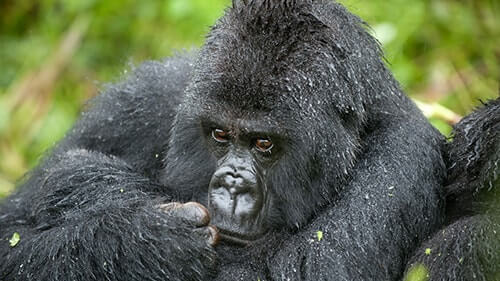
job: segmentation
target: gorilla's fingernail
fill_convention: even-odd
[[[171,203],[162,204],[158,205],[159,209],[163,211],[164,212],[168,212],[174,209],[178,208],[183,205],[182,204],[178,202],[169,202]]]

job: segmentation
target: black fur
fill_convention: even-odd
[[[17,192],[0,205],[0,240],[5,241],[18,231],[22,240],[14,247],[0,242],[0,279],[7,280],[399,280],[416,248],[445,223],[444,183],[446,170],[442,157],[443,138],[429,124],[415,106],[402,92],[398,84],[384,65],[379,45],[366,31],[362,22],[337,3],[319,0],[248,0],[235,3],[213,27],[199,53],[179,55],[161,62],[145,62],[122,82],[109,86],[91,105],[74,127],[43,162],[28,175]],[[268,186],[273,198],[266,224],[273,231],[244,249],[222,244],[212,249],[188,222],[159,211],[156,204],[173,201],[207,203],[207,188],[215,167],[214,158],[205,147],[203,121],[219,117],[256,120],[262,124],[278,126],[278,133],[286,138],[279,163],[269,170]],[[468,193],[467,186],[450,190]],[[472,121],[486,118],[471,116]],[[485,158],[489,166],[494,160]]]
[[[500,207],[500,151],[500,97],[486,104],[465,118],[455,126],[453,133],[454,137],[452,141],[446,145],[445,153],[448,170],[448,176],[445,188],[447,199],[447,219],[446,226],[439,230],[430,240],[425,242],[416,252],[410,263],[409,268],[421,265],[426,267],[431,280],[500,280]]]

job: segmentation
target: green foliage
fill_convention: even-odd
[[[320,242],[323,238],[323,232],[321,231],[317,231],[316,234],[318,242]]]
[[[404,279],[404,281],[427,281],[430,279],[429,274],[429,272],[426,266],[422,264],[414,264],[409,270],[407,274]]]
[[[85,102],[97,93],[100,83],[117,79],[129,63],[136,63],[148,59],[158,59],[172,54],[174,50],[200,46],[209,27],[222,13],[229,0],[107,1],[85,0],[2,0],[0,4],[0,121],[0,198],[12,191],[15,181],[39,160],[43,152],[61,138],[74,121]],[[468,113],[480,100],[496,96],[500,74],[500,17],[500,2],[492,0],[463,1],[429,0],[417,0],[409,2],[405,0],[341,0],[349,9],[363,18],[372,26],[372,30],[383,45],[391,69],[411,96],[426,103],[439,103],[461,115]],[[444,133],[450,133],[449,120],[435,119],[431,121]]]
[[[10,240],[9,238],[9,243],[10,247],[15,247],[20,241],[20,234],[18,232],[14,232],[11,238]]]

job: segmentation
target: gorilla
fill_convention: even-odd
[[[384,64],[380,47],[366,30],[363,22],[337,3],[326,0],[236,0],[211,29],[202,48],[196,52],[179,54],[160,62],[154,61],[143,63],[122,81],[109,85],[94,99],[62,141],[22,181],[16,192],[0,205],[0,280],[400,280],[421,268],[433,280],[467,280],[470,275],[479,280],[494,271],[494,218],[487,209],[477,206],[498,182],[498,103],[490,105],[457,128],[455,139],[449,146],[405,94]]]

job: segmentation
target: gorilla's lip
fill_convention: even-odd
[[[245,246],[257,240],[263,236],[263,233],[240,233],[224,229],[218,228],[220,237],[223,241],[233,244],[241,246]]]

